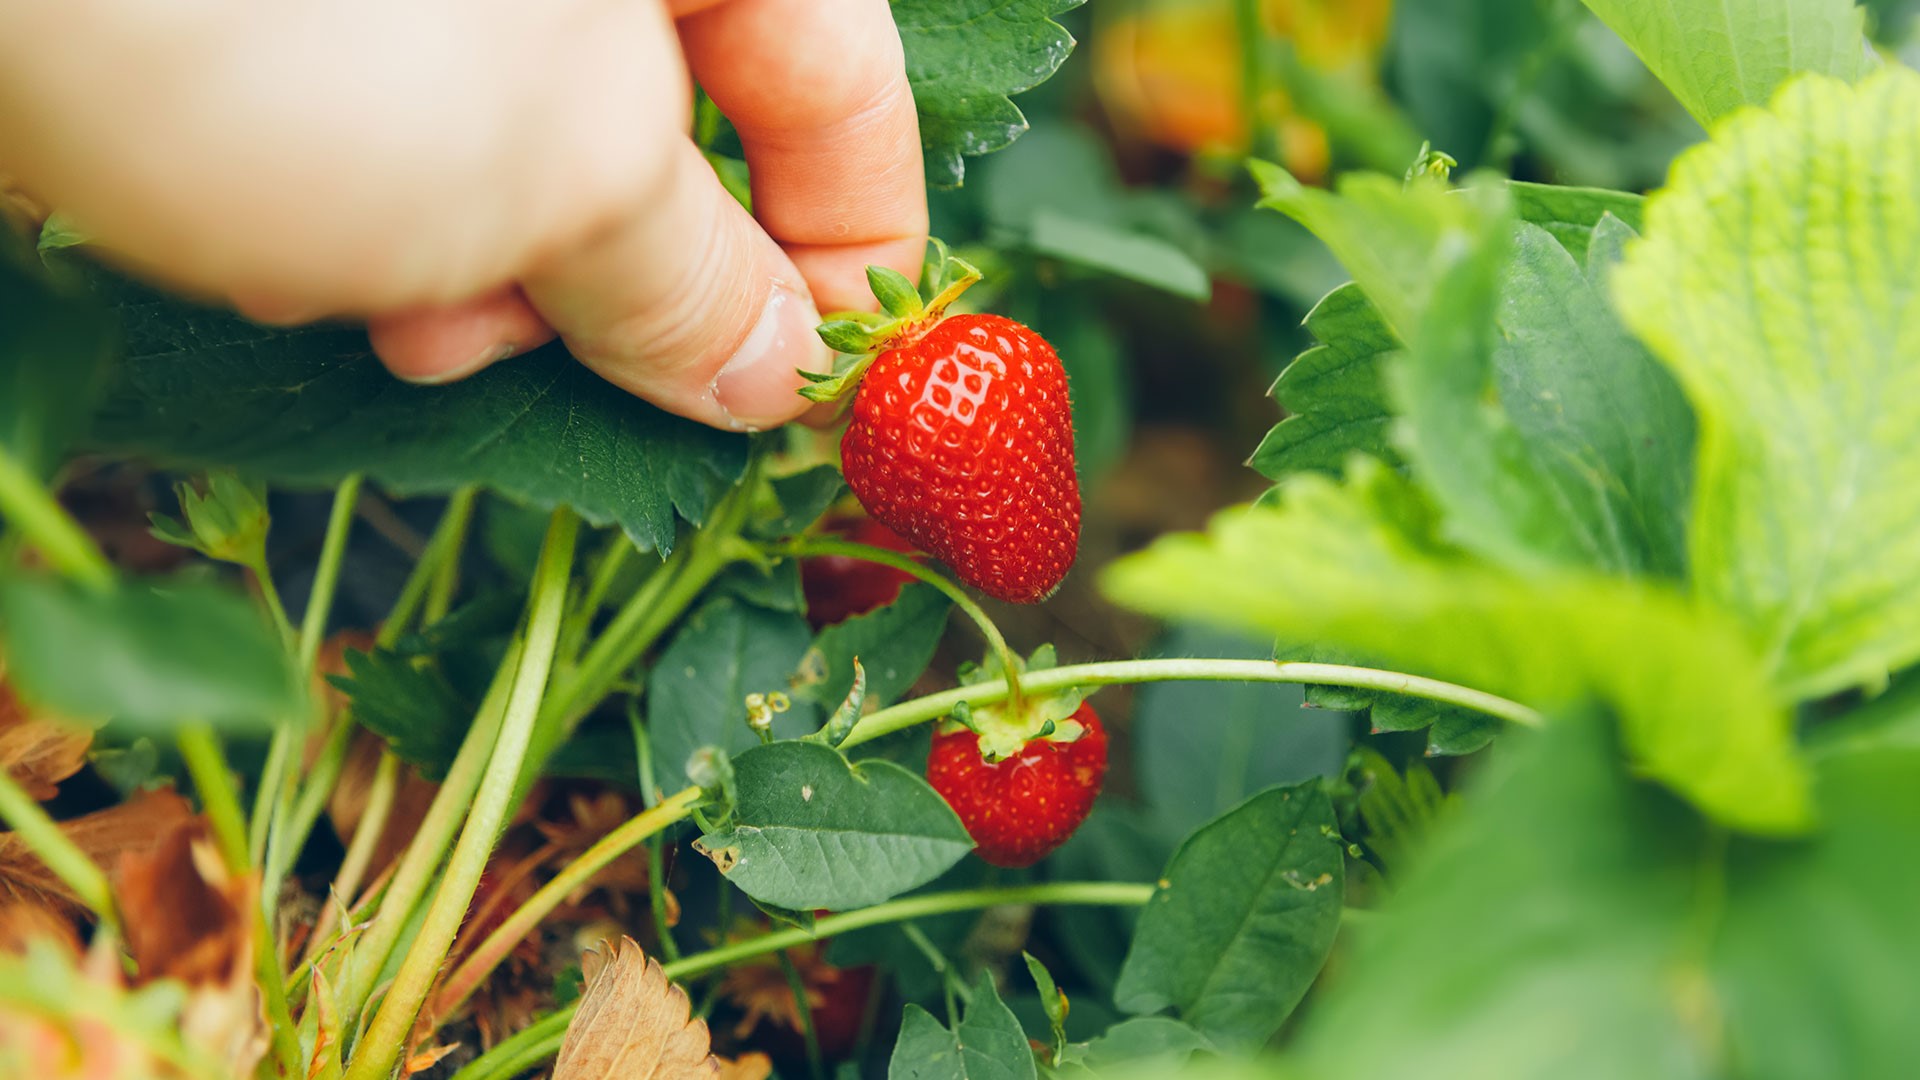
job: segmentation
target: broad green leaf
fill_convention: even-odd
[[[759,901],[794,910],[851,910],[879,903],[933,879],[972,849],[972,841],[947,803],[919,776],[887,761],[869,760],[850,765],[837,751],[811,743],[781,742],[749,750],[733,759],[740,799],[731,825],[702,836],[700,845],[733,883]]]
[[[1301,687],[1280,684],[1170,681],[1139,685],[1131,709],[1131,739],[1139,792],[1156,829],[1171,837],[1183,836],[1265,787],[1339,773],[1348,742],[1346,717],[1331,711],[1305,709]],[[1159,657],[1217,657],[1259,659],[1271,655],[1266,641],[1207,627],[1177,626],[1151,650]]]
[[[1876,64],[1864,37],[1863,13],[1852,0],[1671,0],[1659,4],[1631,0],[1585,0],[1587,6],[1623,39],[1702,125],[1708,125],[1743,106],[1764,104],[1787,78],[1805,71],[1853,80],[1867,73]]]
[[[1390,873],[1399,870],[1410,856],[1422,849],[1431,826],[1453,802],[1423,762],[1415,760],[1399,771],[1372,747],[1363,746],[1356,748],[1347,777],[1356,789],[1355,808],[1365,833],[1358,838]]]
[[[1115,1003],[1129,1012],[1150,1013],[1174,1006],[1184,1021],[1222,1046],[1256,1047],[1273,1034],[1301,999],[1324,963],[1339,925],[1344,883],[1344,858],[1330,802],[1317,780],[1264,792],[1198,830],[1179,847],[1142,915],[1115,990]]]
[[[746,440],[659,411],[600,379],[555,344],[445,387],[410,386],[391,377],[372,355],[363,331],[327,326],[288,330],[260,327],[233,316],[168,299],[100,273],[92,278],[115,307],[126,332],[126,355],[89,441],[93,448],[181,467],[231,466],[280,485],[325,487],[358,470],[396,494],[446,493],[476,483],[545,510],[564,503],[595,525],[617,524],[641,545],[667,552],[674,544],[678,516],[698,523],[714,497],[744,469]]]
[[[49,273],[5,221],[0,221],[0,448],[37,479],[51,477],[71,443],[83,434],[104,385],[112,352],[112,319],[81,290]]]
[[[819,680],[801,683],[797,690],[830,712],[845,699],[853,684],[852,660],[859,659],[866,674],[868,707],[882,707],[897,700],[925,670],[946,627],[950,602],[932,586],[913,582],[903,587],[898,598],[888,605],[824,628],[815,640],[801,668],[804,678]]]
[[[1387,437],[1394,415],[1381,370],[1401,345],[1357,284],[1349,282],[1326,294],[1307,315],[1304,326],[1321,343],[1297,356],[1274,384],[1272,395],[1289,415],[1270,431],[1251,456],[1249,465],[1275,481],[1302,470],[1339,474],[1351,454],[1364,453],[1389,461],[1397,460]]]
[[[979,156],[1005,147],[1027,129],[1027,121],[1009,97],[1043,83],[1065,60],[1075,44],[1072,36],[1051,18],[1080,4],[1084,0],[894,0],[890,7],[905,51],[907,72],[916,103],[928,182],[938,186],[957,187],[964,178],[963,156]]]
[[[1908,301],[1920,282],[1920,74],[1891,67],[1855,87],[1825,78],[1805,78],[1785,89],[1770,109],[1743,114],[1676,163],[1669,186],[1648,203],[1647,234],[1616,273],[1618,299],[1628,321],[1678,377],[1701,420],[1701,439],[1689,542],[1697,592],[1739,617],[1779,681],[1796,696],[1811,697],[1879,678],[1920,656],[1920,439],[1920,308]]]
[[[1426,509],[1398,479],[1376,466],[1357,470],[1343,487],[1317,476],[1300,476],[1284,489],[1283,506],[1230,510],[1215,519],[1207,534],[1172,536],[1109,567],[1104,584],[1117,600],[1157,615],[1207,619],[1378,656],[1386,664],[1449,679],[1543,708],[1598,698],[1621,718],[1627,747],[1642,767],[1729,824],[1765,832],[1805,828],[1811,815],[1802,768],[1793,747],[1790,719],[1739,629],[1720,614],[1656,585],[1563,571],[1520,577],[1437,543]]]
[[[1483,187],[1450,193],[1430,180],[1403,187],[1378,176],[1350,178],[1337,194],[1306,189],[1271,167],[1260,172],[1267,204],[1296,218],[1329,243],[1385,318],[1385,327],[1348,322],[1330,329],[1354,335],[1341,351],[1378,358],[1397,336],[1409,349],[1386,366],[1389,410],[1363,384],[1346,394],[1351,415],[1399,414],[1403,447],[1414,470],[1447,510],[1446,530],[1457,541],[1511,565],[1550,563],[1677,574],[1684,563],[1679,525],[1688,479],[1691,425],[1685,404],[1670,378],[1620,326],[1595,281],[1545,229],[1509,219],[1506,189]],[[1619,222],[1590,207],[1562,206],[1563,216],[1598,213],[1593,230],[1607,230],[1600,250],[1616,251]],[[1592,270],[1600,278],[1610,266],[1603,258]]]
[[[983,971],[957,1028],[950,1032],[920,1006],[909,1004],[888,1070],[888,1080],[1037,1080],[1037,1071],[1027,1037],[1018,1020],[997,994],[991,974]]]
[[[798,614],[759,608],[725,596],[708,601],[685,620],[649,671],[647,690],[647,725],[657,773],[664,785],[676,779],[697,748],[712,745],[737,753],[759,744],[748,724],[748,694],[791,693],[793,676],[806,654],[811,633]],[[813,730],[820,717],[808,700],[796,698],[787,712],[774,717],[775,737],[793,738]]]
[[[1817,836],[1788,842],[1725,837],[1659,790],[1635,781],[1619,769],[1607,725],[1571,715],[1545,733],[1524,738],[1469,797],[1377,918],[1357,933],[1349,962],[1304,1024],[1299,1045],[1309,1076],[1481,1078],[1493,1060],[1504,1078],[1720,1077],[1790,1078],[1904,1075],[1920,1048],[1912,970],[1920,960],[1920,932],[1910,914],[1920,866],[1888,855],[1920,844],[1920,753],[1910,749],[1841,756],[1820,763],[1817,782],[1823,829]]]
[[[40,577],[0,577],[0,631],[11,679],[24,695],[63,715],[116,723],[125,732],[167,733],[183,722],[202,721],[233,730],[266,731],[279,724],[303,720],[310,707],[287,653],[258,610],[239,595],[211,583],[184,581],[131,581],[97,592]]]
[[[1619,218],[1603,214],[1583,249],[1596,257],[1585,268],[1541,227],[1519,225],[1499,294],[1492,365],[1501,403],[1526,449],[1596,567],[1636,575],[1683,576],[1686,565],[1684,522],[1690,497],[1694,446],[1692,413],[1673,378],[1621,326],[1606,300],[1606,278],[1631,231]]]
[[[1640,195],[1605,189],[1510,181],[1505,185],[1519,220],[1541,227],[1564,247],[1578,264],[1587,265],[1590,237],[1603,218],[1610,215],[1636,233],[1641,227],[1645,199]]]
[[[817,521],[846,489],[840,470],[831,465],[820,465],[772,479],[770,485],[780,506],[780,514],[767,522],[756,522],[753,527],[759,534],[774,537],[793,535],[804,530]]]
[[[1028,247],[1037,254],[1054,257],[1079,266],[1129,280],[1196,301],[1206,301],[1212,293],[1208,272],[1181,249],[1158,237],[1050,209],[1035,211],[1026,240]]]

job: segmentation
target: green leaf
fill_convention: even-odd
[[[1508,181],[1506,187],[1516,214],[1522,221],[1541,227],[1565,248],[1577,263],[1585,265],[1591,235],[1604,217],[1610,215],[1637,233],[1641,228],[1645,199],[1640,195],[1606,189]]]
[[[396,756],[417,767],[427,780],[440,781],[460,748],[473,718],[474,704],[463,697],[434,665],[417,666],[402,655],[383,649],[369,653],[349,649],[345,654],[349,677],[332,676],[328,681],[351,697],[354,720],[385,739]]]
[[[665,781],[678,776],[694,752],[702,746],[717,746],[736,754],[760,744],[746,723],[748,694],[787,693],[809,645],[810,631],[800,615],[752,606],[724,596],[709,601],[687,618],[650,670],[647,691],[647,725],[658,773]],[[817,725],[816,711],[807,700],[796,700],[787,712],[774,717],[774,736],[793,739]]]
[[[69,446],[84,432],[108,374],[114,336],[112,322],[89,296],[48,272],[6,223],[0,220],[0,447],[36,478],[49,478],[62,461]]]
[[[554,344],[444,387],[411,386],[395,379],[374,359],[363,331],[327,326],[277,330],[169,299],[98,272],[95,286],[114,305],[127,332],[126,356],[89,441],[96,450],[146,458],[171,467],[234,467],[278,485],[322,487],[358,470],[397,495],[444,493],[477,483],[544,510],[567,504],[593,525],[617,524],[639,544],[665,552],[674,545],[677,515],[698,524],[716,495],[745,469],[746,440],[665,413],[608,384]]]
[[[1656,5],[1627,0],[1586,0],[1587,7],[1620,36],[1702,125],[1708,125],[1745,105],[1764,105],[1778,87],[1795,73],[1812,72],[1853,80],[1872,70],[1876,62],[1865,41],[1863,14],[1852,0],[1674,0]]]
[[[1055,1069],[1055,1075],[1076,1079],[1107,1075],[1109,1070],[1127,1070],[1127,1076],[1174,1076],[1194,1053],[1214,1050],[1213,1042],[1190,1026],[1168,1017],[1133,1017],[1114,1025],[1100,1037],[1068,1049],[1068,1067]]]
[[[771,519],[753,524],[757,534],[772,537],[788,536],[803,531],[819,519],[846,489],[840,470],[831,465],[820,465],[772,479],[770,485],[780,506],[780,513]]]
[[[1027,129],[1027,121],[1009,97],[1044,82],[1064,62],[1074,45],[1073,37],[1051,18],[1080,4],[1084,0],[894,0],[890,7],[905,51],[907,73],[916,103],[928,183],[949,188],[960,185],[964,176],[963,156],[976,156],[1002,149]]]
[[[1590,717],[1568,716],[1542,734],[1511,741],[1515,748],[1469,796],[1380,914],[1358,933],[1347,964],[1300,1031],[1301,1067],[1328,1080],[1381,1076],[1480,1077],[1491,1060],[1511,1078],[1721,1077],[1788,1078],[1903,1075],[1920,1049],[1920,1031],[1911,1023],[1913,966],[1920,961],[1920,932],[1910,914],[1920,875],[1914,860],[1887,857],[1920,844],[1920,754],[1910,750],[1851,755],[1821,763],[1817,784],[1824,828],[1818,836],[1790,842],[1725,837],[1659,790],[1631,779],[1618,766],[1608,726]]]
[[[1058,258],[1078,266],[1116,276],[1202,303],[1211,296],[1211,283],[1206,270],[1181,249],[1158,237],[1042,207],[1033,213],[1026,243],[1036,254]]]
[[[1627,747],[1642,767],[1730,825],[1762,831],[1791,831],[1809,824],[1811,808],[1786,713],[1740,630],[1720,614],[1658,586],[1567,571],[1519,577],[1437,543],[1425,508],[1402,482],[1376,465],[1358,470],[1344,487],[1311,475],[1288,484],[1280,508],[1258,506],[1219,515],[1205,535],[1172,536],[1109,567],[1104,584],[1117,600],[1157,615],[1223,621],[1283,637],[1357,650],[1386,662],[1546,708],[1597,698],[1621,717]]]
[[[802,667],[807,677],[819,680],[798,685],[798,692],[829,710],[841,704],[853,686],[853,662],[857,657],[867,673],[866,699],[876,708],[891,704],[907,691],[925,670],[945,630],[950,602],[936,588],[918,582],[903,586],[895,602],[824,628],[815,640]]]
[[[1499,721],[1455,705],[1386,691],[1326,685],[1309,685],[1303,688],[1304,702],[1313,708],[1365,713],[1372,732],[1396,732],[1429,730],[1427,753],[1434,755],[1464,755],[1485,747],[1499,731]],[[1382,659],[1354,650],[1315,645],[1311,646],[1279,646],[1272,651],[1275,660],[1339,664],[1368,667],[1383,667]]]
[[[990,974],[983,972],[957,1029],[950,1032],[921,1007],[909,1003],[888,1069],[889,1080],[1037,1080],[1037,1071],[1025,1033],[1014,1014],[999,997]]]
[[[920,777],[888,761],[870,760],[851,765],[837,751],[811,743],[784,742],[753,748],[733,761],[740,796],[732,824],[701,837],[701,847],[732,882],[757,900],[794,910],[851,910],[879,903],[933,879],[972,850],[972,841],[947,803]]]
[[[1346,718],[1333,712],[1304,709],[1302,688],[1282,684],[1172,681],[1143,684],[1136,689],[1131,714],[1131,741],[1140,794],[1155,828],[1171,838],[1182,837],[1265,787],[1339,773],[1347,745]],[[1177,625],[1150,653],[1162,657],[1265,658],[1272,653],[1265,641],[1208,627]]]
[[[1254,1048],[1271,1036],[1304,995],[1325,961],[1339,925],[1344,883],[1343,854],[1330,802],[1317,781],[1265,791],[1200,829],[1180,846],[1142,915],[1115,990],[1115,1004],[1130,1012],[1150,1013],[1174,1006],[1189,1025],[1223,1046]]]
[[[1798,697],[1811,697],[1878,678],[1920,656],[1920,500],[1920,309],[1907,300],[1920,283],[1920,164],[1920,74],[1891,66],[1855,88],[1823,77],[1802,79],[1783,91],[1769,111],[1744,113],[1676,163],[1669,186],[1648,206],[1647,233],[1617,272],[1617,295],[1627,321],[1677,375],[1701,420],[1697,483],[1689,537],[1697,591],[1740,617],[1780,681]]]
[[[1356,789],[1356,809],[1365,831],[1360,839],[1388,871],[1398,870],[1410,856],[1421,850],[1431,827],[1453,801],[1443,792],[1430,770],[1421,761],[1411,761],[1402,773],[1372,747],[1357,747],[1348,774]]]
[[[1395,414],[1386,391],[1382,367],[1401,349],[1397,339],[1357,284],[1349,282],[1326,294],[1307,315],[1304,325],[1320,344],[1300,354],[1281,375],[1271,393],[1289,415],[1270,431],[1250,458],[1249,465],[1275,481],[1304,470],[1338,474],[1353,453],[1365,453],[1389,461],[1397,460],[1387,436]]]
[[[167,733],[184,721],[205,721],[233,731],[267,731],[279,724],[305,719],[309,706],[288,655],[257,609],[240,596],[211,583],[183,581],[131,581],[97,592],[40,577],[0,577],[0,631],[11,679],[25,696],[63,715],[116,722],[127,733]]]

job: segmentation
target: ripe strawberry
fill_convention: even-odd
[[[861,378],[841,450],[846,481],[871,515],[919,548],[947,563],[962,580],[999,599],[1021,603],[1040,602],[1054,591],[1076,558],[1081,511],[1066,374],[1052,348],[1032,330],[998,315],[945,315],[946,306],[980,275],[936,242],[925,273],[932,299],[925,302],[903,275],[872,267],[868,276],[887,313],[823,323],[819,333],[835,349],[863,357],[837,373],[804,373],[815,384],[801,391],[812,400],[833,401]]]
[[[1060,846],[1086,818],[1101,787],[1108,766],[1107,734],[1092,706],[1082,703],[1070,718],[1082,726],[1077,738],[1069,742],[1046,737],[1034,738],[1005,760],[989,761],[981,754],[979,737],[959,724],[934,734],[926,778],[954,810],[977,845],[976,853],[988,863],[1008,868],[1030,866]]]
[[[915,580],[903,571],[849,556],[831,555],[801,559],[800,572],[808,619],[816,630],[887,605],[897,598],[903,585]],[[828,524],[827,531],[862,544],[910,554],[915,552],[911,544],[873,518],[861,517],[849,523]]]

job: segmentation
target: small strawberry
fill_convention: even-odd
[[[1081,703],[1066,723],[1058,724],[1051,734],[1030,739],[1009,755],[992,761],[981,749],[985,738],[953,721],[934,734],[926,778],[952,807],[977,845],[976,854],[992,865],[1012,868],[1030,866],[1063,844],[1087,817],[1107,772],[1109,739],[1092,706]]]
[[[902,587],[915,579],[910,575],[894,568],[849,556],[824,555],[800,560],[800,575],[809,621],[816,630],[889,604],[898,597]],[[825,532],[859,543],[909,554],[914,552],[912,545],[884,525],[866,516],[850,522],[829,522]]]
[[[926,273],[933,300],[924,302],[903,275],[872,267],[868,277],[888,314],[828,322],[820,333],[837,350],[861,355],[844,372],[809,376],[816,383],[801,392],[816,400],[834,400],[864,373],[841,446],[843,469],[850,488],[872,516],[953,569],[961,579],[1002,601],[1036,603],[1051,595],[1075,560],[1078,545],[1081,505],[1075,470],[1072,420],[1066,374],[1052,348],[1032,330],[999,315],[945,315],[945,309],[979,274],[936,242]]]

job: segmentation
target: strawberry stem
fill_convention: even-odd
[[[1523,727],[1541,727],[1542,716],[1527,706],[1476,689],[1401,672],[1334,664],[1233,659],[1172,658],[1091,663],[1028,672],[1022,681],[1025,693],[1047,694],[1071,688],[1164,681],[1231,681],[1335,685],[1388,691],[1469,708]],[[977,706],[1008,699],[1012,690],[1004,680],[990,680],[933,694],[881,709],[862,718],[840,747],[845,750],[890,733],[950,714],[963,701]]]
[[[935,588],[952,601],[980,630],[1007,673],[1003,697],[1011,703],[1015,713],[1023,711],[1025,698],[1019,673],[1025,666],[1012,650],[998,627],[977,603],[955,583],[900,552],[836,538],[796,537],[772,550],[797,557],[838,555],[875,563],[893,568]]]

